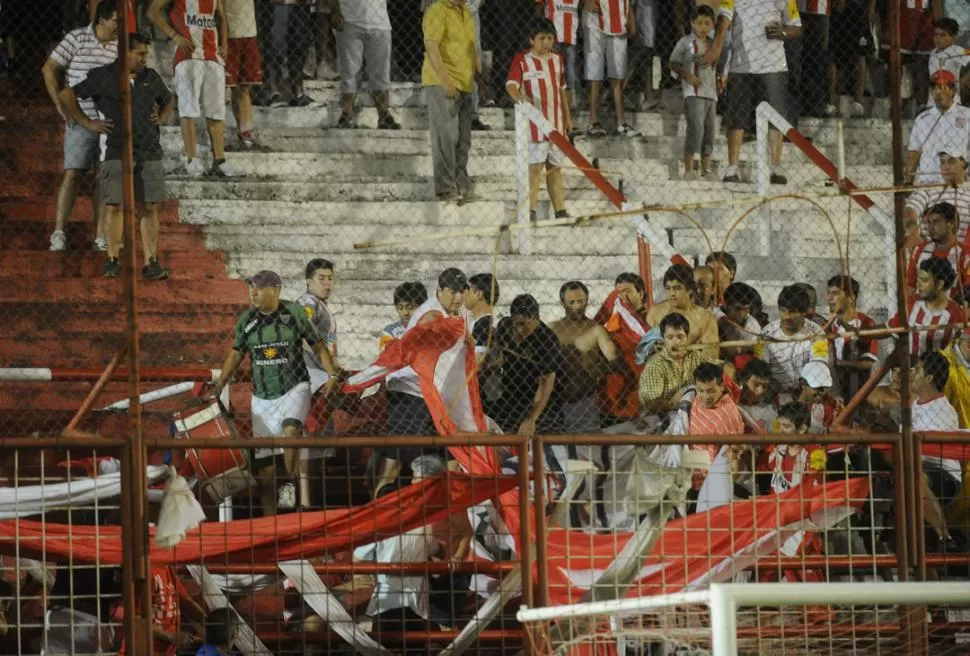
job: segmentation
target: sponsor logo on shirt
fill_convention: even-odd
[[[205,29],[216,29],[217,25],[216,19],[213,15],[207,14],[200,15],[198,14],[186,14],[185,19],[185,23],[187,27],[195,27]]]

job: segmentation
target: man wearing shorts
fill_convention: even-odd
[[[205,117],[212,148],[213,163],[207,174],[219,177],[234,177],[239,174],[225,161],[224,134],[226,72],[222,55],[228,51],[228,27],[221,0],[152,0],[147,13],[154,24],[176,43],[175,64],[175,87],[185,152],[183,163],[188,174],[198,178],[206,174],[205,166],[197,157],[196,129],[195,122],[199,117]],[[170,17],[165,17],[164,10],[171,5]]]
[[[604,75],[609,78],[615,108],[617,124],[614,134],[618,136],[633,137],[641,136],[639,132],[626,123],[623,102],[623,86],[627,72],[627,38],[636,34],[635,16],[630,0],[586,0],[586,77],[590,82],[590,116],[587,134],[592,137],[607,136],[598,118],[600,92]]]
[[[45,85],[61,117],[66,119],[66,112],[59,99],[59,94],[65,86],[73,86],[83,81],[91,70],[114,62],[117,57],[118,20],[114,0],[102,0],[95,10],[93,21],[89,26],[70,31],[52,52],[43,67]],[[64,141],[64,177],[58,194],[55,227],[50,239],[50,251],[64,251],[67,243],[64,226],[74,206],[78,172],[97,167],[99,136],[76,122],[66,121]],[[96,184],[92,201],[96,226],[95,250],[105,251],[106,247],[104,223],[104,204],[100,186]],[[80,106],[88,119],[97,119],[97,112],[92,101],[84,100]]]
[[[279,299],[282,282],[277,273],[263,270],[246,279],[252,307],[242,314],[236,324],[232,349],[226,359],[219,379],[206,398],[216,399],[248,353],[252,365],[253,393],[251,409],[254,437],[301,437],[310,405],[310,379],[303,356],[304,342],[312,349],[328,374],[339,379],[343,375],[332,359],[324,341],[299,304]],[[299,448],[283,450],[268,448],[255,450],[253,467],[257,472],[260,483],[260,500],[264,515],[276,515],[277,499],[281,508],[296,507],[296,486],[292,478],[298,475]],[[280,488],[278,498],[276,484],[276,455],[284,455],[284,466],[288,479]]]
[[[236,147],[241,151],[262,151],[267,150],[255,140],[253,129],[253,108],[251,87],[262,85],[262,76],[260,52],[259,48],[254,0],[224,0],[228,35],[226,59],[226,86],[230,89],[232,106],[237,128],[237,136]],[[234,149],[230,143],[227,148]]]
[[[99,177],[107,209],[107,256],[104,277],[120,276],[119,254],[124,228],[121,210],[123,191],[122,156],[125,140],[123,127],[121,97],[118,87],[119,65],[125,65],[131,81],[131,118],[135,200],[142,205],[141,231],[145,263],[142,271],[145,280],[163,280],[169,273],[159,265],[157,258],[159,225],[158,204],[167,198],[162,161],[163,153],[159,137],[159,124],[167,122],[174,110],[174,99],[157,73],[145,66],[148,54],[148,38],[138,33],[128,35],[129,51],[126,63],[119,61],[92,70],[83,81],[60,92],[59,98],[69,117],[92,132],[100,134],[102,158]],[[93,100],[99,119],[91,119],[81,109],[77,98]]]
[[[355,128],[353,112],[358,83],[365,61],[367,66],[368,86],[378,111],[378,129],[398,130],[402,128],[389,113],[389,97],[392,35],[386,0],[329,0],[332,24],[336,38],[340,73],[341,104],[342,112],[336,126],[340,128]]]
[[[728,133],[728,167],[723,178],[724,182],[740,182],[738,165],[745,130],[754,124],[755,109],[762,101],[766,101],[790,122],[794,122],[790,110],[787,67],[784,41],[797,38],[801,30],[800,16],[795,3],[788,0],[721,0],[714,44],[701,59],[702,65],[716,65],[720,58],[729,30],[732,38],[730,69],[727,84],[727,108],[725,117]],[[769,181],[773,184],[787,184],[787,177],[780,166],[783,142],[781,133],[772,127],[769,134],[771,172]]]

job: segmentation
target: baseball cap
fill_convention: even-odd
[[[467,277],[460,269],[452,267],[442,271],[438,278],[438,287],[441,289],[449,289],[458,292],[469,289],[469,285]]]
[[[282,287],[282,282],[280,276],[275,272],[267,270],[263,270],[245,279],[246,284],[262,288],[275,287]]]
[[[808,386],[815,389],[831,387],[833,384],[833,379],[832,374],[827,364],[818,360],[814,360],[805,364],[801,370],[800,374],[800,378],[804,380]]]
[[[966,150],[951,144],[945,147],[938,152],[938,157],[942,158],[945,157],[951,157],[966,160]]]
[[[934,84],[947,84],[955,86],[957,83],[957,78],[951,71],[945,70],[940,70],[931,75],[931,82]]]

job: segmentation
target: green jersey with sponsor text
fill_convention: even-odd
[[[300,383],[310,381],[303,354],[304,341],[311,346],[321,339],[317,330],[309,320],[306,311],[296,303],[281,300],[278,310],[270,314],[264,314],[254,307],[243,313],[236,324],[233,349],[250,356],[253,373],[254,396],[269,400],[281,397]]]

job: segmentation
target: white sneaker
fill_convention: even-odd
[[[318,80],[332,81],[340,75],[335,68],[328,61],[321,61],[316,68],[315,77]]]
[[[92,250],[98,252],[107,252],[107,244],[106,239],[102,236],[97,236],[92,245]]]
[[[616,129],[615,135],[631,138],[641,136],[641,132],[627,124],[620,124]]]
[[[865,109],[863,105],[859,102],[853,101],[850,106],[850,116],[856,118],[861,118],[865,116]]]
[[[66,250],[66,234],[61,230],[55,230],[50,237],[50,251],[55,252],[60,252]]]
[[[296,505],[296,488],[294,483],[290,482],[286,482],[279,487],[277,491],[277,507],[280,509],[293,509]]]
[[[216,165],[211,169],[210,174],[215,177],[224,177],[228,178],[241,176],[240,172],[235,169],[226,161],[223,161]]]
[[[824,115],[827,117],[832,117],[836,115],[838,111],[834,104],[827,104],[824,109]]]
[[[729,165],[725,170],[723,178],[723,182],[732,183],[740,182],[739,168],[735,165]]]
[[[185,164],[186,173],[190,176],[195,177],[201,177],[206,173],[205,168],[200,159],[196,157]]]

